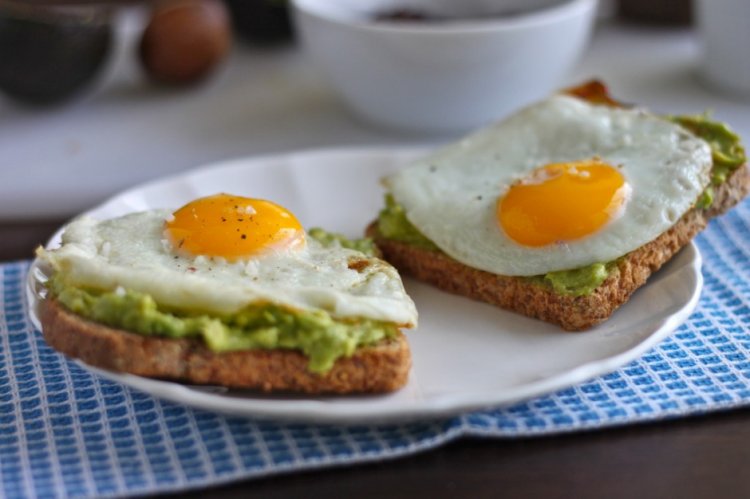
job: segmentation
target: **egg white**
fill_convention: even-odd
[[[573,97],[558,95],[522,110],[504,121],[474,133],[458,143],[444,148],[384,180],[386,186],[404,210],[409,221],[448,255],[469,266],[501,275],[524,276],[577,268],[595,263],[612,261],[649,242],[671,227],[695,202],[708,184],[712,160],[709,145],[677,125],[638,109],[623,109],[593,105]],[[578,240],[540,247],[522,246],[510,239],[499,226],[496,216],[496,201],[514,183],[545,164],[589,159],[596,156],[620,169],[631,189],[631,195],[621,215],[596,232]]]
[[[302,249],[266,252],[256,258],[230,263],[221,258],[187,257],[176,255],[164,237],[164,220],[171,215],[165,209],[136,213],[105,221],[82,217],[72,222],[64,231],[62,247],[54,250],[43,251],[41,257],[56,270],[65,273],[67,283],[110,291],[119,287],[151,295],[158,304],[177,309],[219,314],[232,314],[253,303],[266,302],[304,310],[323,309],[338,318],[367,318],[412,326],[416,325],[417,315],[416,308],[404,289],[397,271],[381,260],[367,257],[360,252],[338,247],[325,247],[310,237]],[[348,268],[349,261],[365,259],[370,263],[363,271]]]

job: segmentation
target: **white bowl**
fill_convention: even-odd
[[[750,100],[750,38],[750,31],[747,26],[750,15],[750,0],[701,0],[696,2],[698,27],[703,40],[703,60],[702,73],[705,78],[715,89]]]
[[[545,96],[557,88],[586,45],[595,15],[596,0],[293,0],[295,21],[303,42],[313,57],[327,73],[333,85],[356,114],[368,121],[397,129],[435,133],[464,131],[501,118],[512,110]],[[443,22],[377,22],[372,19],[374,14],[406,6],[454,18]],[[490,15],[514,9],[515,15]]]

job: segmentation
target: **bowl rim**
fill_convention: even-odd
[[[348,20],[326,14],[315,8],[310,8],[310,2],[316,0],[292,0],[291,2],[295,13],[312,17],[322,21],[341,26],[368,32],[389,34],[448,35],[513,31],[546,25],[572,17],[580,15],[585,16],[587,12],[593,13],[599,0],[565,0],[556,5],[538,9],[517,16],[482,19],[459,20],[442,23],[376,22],[370,21],[365,18],[353,20]]]

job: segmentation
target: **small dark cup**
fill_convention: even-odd
[[[111,10],[108,6],[90,5],[71,5],[61,6],[32,4],[11,0],[0,0],[0,91],[17,100],[33,105],[49,105],[62,102],[76,95],[92,81],[102,68],[112,45]]]

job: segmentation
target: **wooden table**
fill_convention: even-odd
[[[730,412],[670,421],[550,437],[511,439],[463,439],[437,449],[409,457],[379,463],[277,476],[179,495],[192,498],[287,497],[355,497],[359,499],[391,497],[448,497],[629,498],[750,497],[750,474],[745,469],[750,461],[750,411],[736,410]],[[31,222],[0,222],[0,262],[28,258],[36,245],[42,243],[64,221],[47,220]]]

